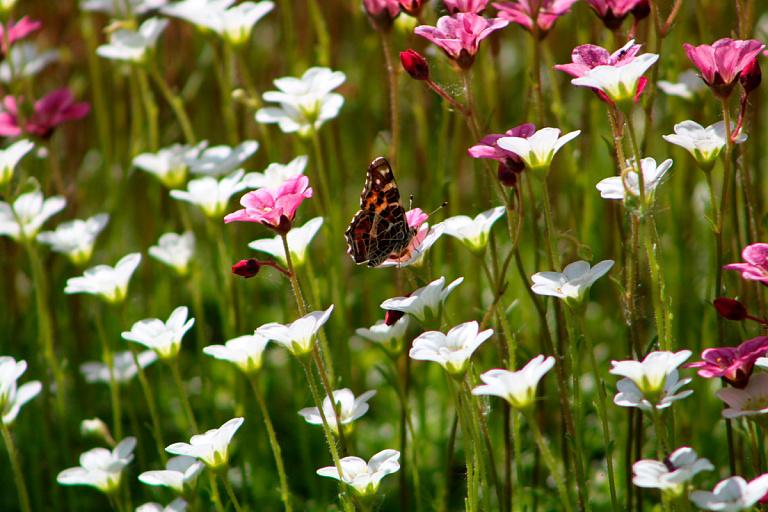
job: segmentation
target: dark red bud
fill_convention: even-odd
[[[395,324],[399,319],[403,317],[405,313],[400,311],[394,310],[387,310],[385,317],[385,323],[387,326],[391,326]]]
[[[498,169],[498,177],[502,185],[507,186],[505,187],[515,188],[517,184],[517,173],[511,168],[503,163],[500,163]]]
[[[400,55],[401,62],[403,67],[410,77],[416,80],[427,80],[429,77],[429,67],[427,61],[415,51],[410,49],[405,52],[401,52]]]
[[[243,260],[233,265],[232,270],[233,273],[243,277],[248,278],[253,277],[258,274],[262,265],[258,260],[254,259],[246,259],[248,260]]]
[[[746,94],[749,94],[759,86],[761,82],[761,70],[757,58],[755,58],[748,64],[744,68],[740,75],[739,80]]]
[[[714,300],[713,304],[720,314],[727,319],[735,321],[740,321],[745,319],[749,316],[745,306],[740,301],[735,300],[722,297]]]
[[[631,13],[634,17],[638,21],[645,18],[649,15],[651,11],[650,0],[641,0],[635,7],[631,9]]]

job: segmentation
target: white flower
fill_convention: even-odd
[[[269,341],[269,339],[255,332],[253,335],[244,335],[227,341],[225,345],[211,345],[203,348],[204,353],[220,360],[228,361],[236,365],[246,374],[255,374],[261,369],[263,362],[263,353]]]
[[[62,196],[55,196],[45,200],[41,191],[35,191],[21,195],[14,201],[13,206],[6,202],[0,202],[0,236],[7,235],[18,241],[33,240],[42,226],[50,217],[64,209],[67,200]]]
[[[161,12],[165,15],[182,19],[203,28],[208,29],[206,24],[209,18],[218,15],[235,3],[235,0],[186,0],[170,3],[161,8]]]
[[[437,331],[429,331],[422,334],[413,341],[413,345],[409,352],[409,357],[416,360],[436,361],[448,372],[455,375],[463,375],[468,368],[471,356],[477,348],[493,334],[493,329],[488,329],[479,333],[479,324],[475,321],[460,324],[451,329],[447,334]]]
[[[42,385],[40,381],[30,381],[17,388],[17,379],[27,370],[27,363],[23,360],[17,362],[13,357],[3,356],[0,359],[0,419],[4,424],[9,425],[16,419],[21,407],[39,394],[42,389]]]
[[[182,497],[177,498],[166,507],[154,502],[144,504],[136,508],[136,512],[184,512],[187,508],[188,504]]]
[[[293,77],[285,77],[274,80],[274,84],[281,91],[269,91],[263,94],[263,100],[270,102],[279,102],[281,107],[268,107],[260,109],[256,114],[256,121],[262,123],[278,123],[281,130],[285,133],[299,132],[301,136],[307,136],[313,129],[319,129],[326,120],[335,118],[344,102],[344,98],[339,94],[330,92],[344,82],[346,78],[345,74],[339,71],[334,72],[328,68],[314,67],[307,70],[301,79]]]
[[[316,217],[307,222],[302,226],[298,228],[292,228],[287,235],[288,246],[291,253],[291,257],[293,265],[302,265],[306,258],[306,249],[323,224],[323,217]],[[256,240],[248,244],[249,248],[269,254],[277,258],[283,265],[287,265],[286,260],[282,237],[278,236],[271,239],[262,239]]]
[[[81,0],[79,7],[85,11],[91,11],[102,12],[122,19],[126,18],[130,15],[142,15],[165,4],[168,0]]]
[[[195,245],[195,239],[193,231],[187,231],[181,235],[174,233],[165,233],[160,238],[157,246],[151,246],[148,250],[149,255],[157,260],[162,262],[176,270],[179,274],[183,276],[187,274],[189,269],[189,263],[194,255]]]
[[[701,471],[711,471],[715,469],[711,462],[705,458],[698,458],[696,453],[692,448],[684,447],[673,452],[662,462],[654,460],[641,460],[634,463],[633,468],[634,476],[632,481],[636,486],[646,488],[657,488],[674,497],[682,496],[686,488],[685,484]]]
[[[315,336],[319,330],[327,321],[334,307],[332,304],[327,310],[312,312],[287,325],[272,323],[266,324],[260,327],[256,330],[256,334],[263,336],[284,346],[295,355],[298,356],[308,353],[313,349]]]
[[[53,251],[66,254],[71,261],[78,266],[86,264],[91,257],[96,238],[106,226],[109,220],[109,214],[100,213],[84,221],[79,219],[59,224],[53,232],[49,231],[38,233],[37,242],[50,245]]]
[[[0,64],[0,81],[6,84],[10,84],[11,82],[20,78],[32,78],[50,64],[59,60],[60,56],[59,50],[48,50],[38,54],[36,43],[26,42],[15,43],[11,48],[5,59]],[[12,74],[10,62],[13,66],[14,74]]]
[[[108,426],[99,418],[95,417],[96,418],[83,420],[80,425],[80,432],[83,437],[93,436],[105,440],[111,439]]]
[[[693,100],[698,93],[707,88],[706,84],[700,79],[697,72],[692,69],[688,69],[678,75],[678,82],[674,83],[664,80],[659,80],[657,86],[666,94],[672,96],[678,96],[687,100]]]
[[[728,404],[730,407],[722,411],[723,417],[730,419],[744,416],[754,419],[762,415],[768,414],[768,373],[761,372],[751,376],[745,388],[742,389],[730,387],[721,389],[716,392],[716,396]]]
[[[136,445],[136,438],[128,437],[123,440],[111,451],[104,448],[95,448],[84,453],[80,457],[80,467],[69,468],[59,473],[57,477],[57,482],[62,485],[86,485],[95,487],[108,494],[118,493],[123,468],[129,464],[134,458],[132,453]]]
[[[135,157],[132,162],[134,166],[147,172],[153,175],[167,187],[172,189],[182,185],[185,181],[188,169],[187,161],[195,159],[208,145],[208,141],[204,141],[194,146],[177,144],[161,149],[156,153],[144,153]]]
[[[141,344],[156,352],[161,360],[167,362],[176,358],[181,345],[182,339],[186,332],[194,325],[195,319],[193,318],[187,321],[188,313],[188,307],[180,306],[172,312],[167,322],[154,318],[141,320],[133,324],[131,331],[122,332],[123,339]]]
[[[126,351],[113,354],[113,366],[114,378],[116,382],[121,383],[130,381],[138,372],[138,368],[135,363],[132,351]],[[87,382],[92,383],[99,382],[110,383],[110,370],[107,364],[102,362],[86,362],[79,367]],[[158,359],[157,355],[152,349],[138,353],[137,358],[142,368],[145,368]]]
[[[526,166],[540,178],[546,177],[553,158],[556,153],[562,146],[576,137],[580,134],[580,130],[574,131],[560,137],[560,129],[548,127],[536,131],[530,138],[516,137],[503,137],[497,140],[497,144],[500,148],[515,153],[525,162]]]
[[[291,177],[296,175],[303,174],[308,161],[308,156],[304,155],[300,155],[292,160],[287,164],[272,163],[267,167],[263,173],[254,172],[246,174],[244,178],[247,188],[251,189],[266,188],[276,189],[286,180]]]
[[[384,476],[399,470],[400,466],[398,460],[401,453],[395,450],[388,449],[380,452],[373,456],[367,464],[364,460],[358,457],[345,457],[340,460],[342,474],[341,478],[337,466],[329,466],[317,470],[317,474],[339,480],[350,486],[355,493],[362,496],[372,496],[376,494],[381,480]]]
[[[22,139],[12,144],[5,149],[0,151],[0,185],[3,185],[10,181],[17,165],[20,160],[34,147],[34,143],[26,139]]]
[[[533,284],[531,288],[535,294],[553,296],[562,299],[572,308],[579,310],[584,304],[584,300],[589,289],[596,281],[610,270],[614,264],[614,260],[604,260],[591,268],[587,261],[577,261],[568,265],[563,269],[563,273],[551,272],[540,272],[532,276]]]
[[[245,418],[234,418],[227,422],[218,429],[212,429],[203,434],[194,436],[190,439],[190,443],[175,443],[167,447],[166,451],[173,454],[186,455],[200,459],[203,462],[214,471],[218,471],[227,467],[229,458],[229,445],[233,436],[242,424]]]
[[[768,491],[768,474],[764,474],[748,482],[740,476],[734,476],[721,481],[715,487],[712,492],[699,490],[693,491],[689,496],[690,500],[697,506],[702,509],[715,511],[734,512],[751,509]]]
[[[189,202],[198,205],[207,217],[214,218],[222,216],[225,212],[231,196],[245,189],[246,185],[242,179],[245,173],[243,169],[239,169],[219,181],[212,177],[205,177],[190,181],[187,185],[187,191],[177,190],[171,190],[170,195],[175,199]]]
[[[400,311],[416,318],[421,324],[428,320],[439,318],[442,309],[442,305],[449,294],[464,280],[462,276],[451,283],[444,289],[445,281],[445,277],[442,277],[437,280],[432,282],[427,286],[416,290],[407,297],[398,297],[385,300],[381,305],[382,309]]]
[[[141,260],[141,253],[131,253],[122,258],[115,266],[101,265],[87,269],[81,277],[70,278],[64,291],[66,294],[85,293],[97,295],[111,303],[121,303],[126,297],[130,279]]]
[[[169,20],[152,17],[144,21],[137,31],[120,28],[110,34],[110,44],[100,46],[95,50],[99,56],[110,59],[128,61],[141,64],[146,62],[148,52],[154,49],[157,40],[168,24]]]
[[[399,257],[390,257],[375,268],[397,267],[400,268],[411,265],[420,266],[423,262],[425,254],[437,240],[444,234],[445,224],[441,222],[435,225],[430,229],[429,223],[424,222],[419,226],[417,234],[413,238],[409,245]],[[417,208],[413,210],[422,211]]]
[[[694,121],[687,120],[674,126],[674,134],[661,136],[666,141],[684,148],[694,157],[700,167],[706,171],[711,170],[717,157],[727,142],[727,137],[724,120],[704,128]],[[747,140],[747,135],[742,132],[738,136],[734,143],[742,143]],[[734,128],[734,123],[730,122],[731,132]]]
[[[196,489],[198,477],[205,467],[205,464],[193,457],[181,455],[172,458],[167,462],[165,470],[146,471],[139,475],[138,479],[145,484],[155,486],[165,486],[171,488],[180,496],[190,495]]]
[[[339,403],[339,416],[342,425],[350,427],[352,422],[361,417],[368,411],[369,407],[367,401],[376,394],[375,390],[368,391],[356,398],[351,390],[346,388],[333,391],[333,403],[327,395],[323,402],[323,412],[330,428],[333,432],[338,433],[338,425],[336,421],[335,404]],[[308,423],[318,425],[322,425],[322,419],[318,407],[311,407],[300,410],[299,414],[303,416]]]
[[[373,326],[369,329],[361,328],[356,329],[357,334],[376,343],[381,345],[389,354],[396,355],[400,353],[405,335],[409,324],[410,317],[406,316],[397,321],[391,326],[380,320]]]
[[[589,70],[584,76],[570,80],[573,85],[589,87],[600,90],[621,109],[625,111],[633,105],[637,92],[639,79],[658,59],[660,55],[647,53],[635,57],[630,63],[620,66],[602,65]]]
[[[520,409],[527,409],[534,401],[536,397],[536,389],[541,378],[555,365],[555,359],[551,356],[546,358],[542,355],[538,355],[531,360],[520,370],[514,372],[502,369],[494,369],[481,374],[480,379],[485,383],[471,390],[473,395],[491,395],[503,398],[513,407]]]
[[[208,10],[206,17],[197,17],[196,24],[209,28],[218,34],[233,46],[237,47],[247,43],[254,25],[274,8],[274,3],[266,0],[256,3],[251,1],[247,1],[227,9],[214,8]]]
[[[239,167],[259,149],[259,142],[252,140],[248,140],[243,142],[234,148],[224,145],[211,147],[195,154],[188,154],[184,156],[184,163],[186,163],[191,173],[196,174],[202,174],[217,177],[230,173]]]
[[[505,206],[500,206],[484,212],[473,219],[467,216],[461,215],[448,218],[442,223],[445,225],[444,234],[452,236],[459,240],[474,253],[482,255],[487,245],[491,229],[493,225],[505,212]]]
[[[625,205],[633,207],[640,197],[639,178],[633,162],[627,161],[628,169],[620,176],[610,177],[602,180],[596,186],[604,199],[616,199],[625,201]],[[657,166],[655,159],[649,157],[641,160],[641,169],[643,177],[645,201],[648,206],[654,203],[656,189],[673,163],[671,159],[666,160]]]
[[[689,396],[694,390],[688,390],[675,394],[683,386],[690,382],[691,378],[680,379],[677,367],[692,355],[691,350],[682,350],[675,353],[668,351],[656,351],[648,354],[642,362],[632,360],[622,361],[612,361],[612,367],[609,373],[626,377],[617,383],[618,392],[613,400],[616,404],[623,407],[637,407],[646,411],[668,407],[675,401]]]

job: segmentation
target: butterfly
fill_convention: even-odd
[[[417,228],[409,226],[392,169],[386,159],[379,157],[372,162],[367,171],[365,184],[361,196],[361,208],[355,215],[345,233],[349,253],[357,264],[367,263],[368,267],[377,267],[391,257],[398,258],[407,249],[417,232]]]

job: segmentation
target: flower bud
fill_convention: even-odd
[[[246,259],[248,260],[243,260],[233,265],[232,270],[233,273],[243,277],[248,278],[252,277],[258,274],[262,265],[257,259]]]
[[[631,9],[631,13],[637,22],[645,18],[649,15],[651,11],[650,0],[641,0],[635,7]]]
[[[394,310],[387,310],[385,316],[385,324],[388,326],[392,326],[401,318],[406,314],[402,311]]]
[[[398,0],[402,11],[411,17],[418,18],[419,15],[422,9],[428,0]]]
[[[410,49],[405,52],[401,52],[400,55],[401,62],[403,67],[410,77],[416,80],[425,80],[429,79],[429,67],[427,62],[423,57],[413,50]]]
[[[757,58],[754,58],[750,63],[746,65],[740,75],[739,80],[746,94],[749,94],[759,86],[761,82],[761,70]]]
[[[507,187],[515,188],[517,184],[517,173],[512,169],[508,166],[503,163],[499,163],[498,172],[498,179],[500,180],[501,184]]]
[[[713,305],[717,309],[718,313],[727,319],[735,321],[740,321],[746,319],[748,315],[746,308],[741,302],[736,300],[721,297],[714,300]]]

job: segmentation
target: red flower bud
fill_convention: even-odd
[[[428,0],[398,0],[402,11],[408,15],[417,19],[422,9]]]
[[[248,278],[252,277],[258,274],[262,265],[262,263],[255,259],[246,259],[248,260],[243,260],[233,265],[232,270],[233,273],[243,277]]]
[[[714,300],[713,305],[722,316],[729,320],[738,321],[746,319],[749,316],[745,306],[740,302],[736,300],[721,297]]]
[[[385,323],[387,326],[391,326],[395,324],[399,319],[403,317],[405,313],[400,311],[394,310],[387,310],[385,317]]]
[[[761,82],[761,70],[757,58],[755,58],[746,65],[740,75],[739,80],[746,94],[749,94],[759,86]]]
[[[517,173],[511,168],[503,163],[499,163],[498,172],[498,179],[500,180],[501,184],[507,187],[515,188],[517,184]]]
[[[645,18],[649,15],[651,11],[650,0],[641,0],[635,7],[631,9],[631,13],[636,20],[640,20]]]
[[[413,50],[411,49],[400,53],[401,62],[403,67],[410,77],[416,80],[427,80],[429,77],[429,67],[427,62],[423,57]]]

